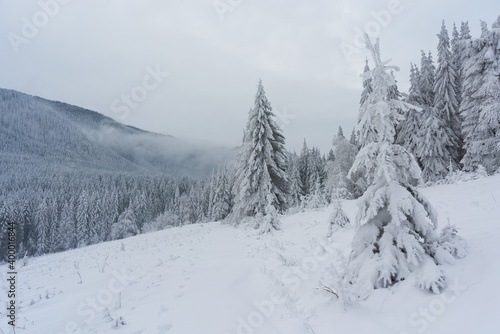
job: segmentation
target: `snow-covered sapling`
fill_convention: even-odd
[[[345,213],[342,208],[342,204],[340,200],[335,200],[333,210],[329,218],[329,230],[327,236],[327,237],[331,237],[339,228],[343,228],[344,227],[351,222]]]
[[[421,171],[413,155],[401,146],[394,143],[396,126],[401,118],[401,111],[419,108],[388,97],[388,90],[394,83],[394,78],[390,71],[399,69],[381,60],[378,40],[374,45],[365,34],[367,48],[371,51],[375,64],[374,69],[363,74],[372,78],[373,91],[361,107],[358,126],[361,149],[357,156],[350,173],[365,173],[368,186],[360,200],[356,223],[357,227],[345,279],[346,288],[349,292],[351,300],[363,299],[369,296],[373,289],[388,287],[406,279],[410,274],[415,273],[418,285],[423,289],[437,293],[446,286],[445,276],[439,266],[440,262],[435,252],[447,250],[440,245],[441,241],[436,231],[437,225],[437,214],[433,207],[415,188],[421,180]]]

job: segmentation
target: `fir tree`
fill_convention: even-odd
[[[290,162],[288,170],[288,173],[290,181],[290,202],[289,200],[290,207],[296,207],[300,206],[303,197],[302,190],[302,186],[300,174],[298,166],[298,157],[294,154],[289,160]]]
[[[394,78],[388,71],[398,69],[381,61],[378,39],[374,46],[365,34],[367,45],[373,56],[376,67],[369,73],[373,80],[373,92],[361,108],[358,127],[360,131],[360,141],[363,145],[350,172],[363,171],[366,175],[369,186],[360,199],[356,233],[345,279],[353,299],[366,298],[373,289],[387,287],[407,278],[412,272],[418,272],[417,281],[420,287],[437,293],[446,285],[445,278],[435,258],[439,237],[435,231],[437,223],[436,215],[430,204],[420,195],[415,187],[420,179],[420,170],[413,156],[400,145],[394,144],[395,128],[401,117],[397,110],[405,111],[413,107],[404,102],[396,100],[388,100],[388,88],[394,84]]]
[[[424,103],[420,88],[420,73],[418,67],[411,63],[410,72],[410,87],[407,102],[419,108],[410,108],[403,112],[404,119],[398,123],[398,128],[397,132],[396,143],[402,146],[416,157],[421,166],[421,158],[417,153],[417,149],[421,140],[420,136],[421,134],[421,126],[423,117],[422,112],[422,107]]]
[[[499,88],[498,78],[500,57],[498,42],[500,33],[499,28],[500,24],[497,19],[490,32],[485,22],[481,23],[482,32],[480,38],[472,40],[468,48],[468,57],[464,65],[464,78],[461,109],[460,110],[463,120],[463,129],[466,153],[462,161],[465,170],[471,171],[476,169],[481,165],[485,167],[488,173],[492,173],[500,167],[500,154],[498,134],[499,130],[498,122]]]
[[[344,136],[341,127],[339,127],[339,132],[333,142],[334,144],[334,153],[335,159],[327,164],[327,180],[326,182],[327,194],[329,198],[341,198],[346,199],[354,197],[357,195],[357,189],[355,189],[355,185],[351,180],[347,178],[348,173],[353,163],[358,152],[357,147],[351,144]]]
[[[326,237],[330,237],[341,228],[343,228],[348,224],[351,222],[343,210],[341,201],[338,199],[333,201],[335,202],[334,203],[333,210],[329,218],[329,230]]]
[[[450,48],[450,43],[447,30],[443,20],[440,34],[438,34],[439,43],[438,44],[438,65],[435,78],[434,89],[434,106],[437,110],[437,114],[428,115],[433,118],[438,117],[442,118],[444,122],[440,122],[441,131],[446,132],[450,139],[444,138],[448,143],[441,143],[443,146],[442,150],[446,149],[449,153],[443,152],[442,156],[444,155],[447,159],[451,158],[454,164],[454,168],[458,168],[458,163],[461,159],[461,121],[458,114],[458,106],[456,80],[457,76]],[[439,173],[438,170],[433,172]]]
[[[302,196],[306,196],[310,193],[312,186],[310,183],[311,176],[310,159],[310,151],[308,147],[305,138],[303,144],[303,145],[298,161],[298,165],[297,167],[299,171],[301,180],[302,192]]]
[[[286,172],[286,159],[284,145],[285,141],[281,131],[275,121],[271,106],[267,99],[261,81],[259,81],[254,107],[249,113],[249,117],[244,136],[241,152],[238,158],[235,188],[236,200],[233,212],[239,218],[261,214],[265,215],[268,204],[269,193],[272,199],[272,205],[279,211],[284,211],[287,207],[287,199],[289,188],[289,182]]]
[[[430,51],[427,56],[422,50],[421,55],[421,65],[419,79],[420,77],[420,91],[423,101],[423,105],[430,107],[434,105],[434,96],[435,74],[435,67],[432,59],[432,55]]]
[[[372,80],[370,77],[366,77],[363,81],[363,89],[360,100],[360,105],[364,105],[363,104],[366,100],[373,90],[372,85]],[[368,59],[366,59],[364,70],[364,74],[370,71],[370,69],[368,63]]]
[[[422,125],[421,130],[421,137],[419,143],[416,148],[416,155],[420,158],[422,165],[422,178],[427,182],[435,182],[445,178],[449,171],[450,163],[454,169],[458,166],[454,161],[453,157],[450,153],[450,149],[457,146],[458,144],[451,130],[441,116],[440,112],[435,108],[430,108]]]
[[[350,143],[356,147],[358,147],[358,142],[355,128],[354,127],[351,133],[350,142]]]

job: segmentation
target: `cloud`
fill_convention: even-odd
[[[114,117],[110,104],[118,96],[138,84],[146,67],[158,64],[171,74],[168,80],[123,121],[128,124],[161,133],[207,140],[228,146],[237,146],[240,141],[248,110],[252,105],[258,79],[262,78],[272,104],[278,107],[288,106],[304,123],[288,126],[286,133],[289,143],[300,143],[303,137],[316,138],[314,144],[325,150],[329,147],[331,133],[318,134],[317,128],[331,127],[333,133],[339,125],[352,126],[356,120],[361,82],[359,75],[362,71],[366,54],[363,50],[352,59],[346,59],[339,46],[343,42],[352,42],[357,29],[363,30],[368,22],[375,20],[373,14],[387,9],[392,0],[361,1],[333,0],[265,0],[243,1],[220,20],[211,0],[172,1],[149,0],[135,1],[103,0],[71,1],[62,7],[28,44],[20,46],[19,54],[14,53],[6,36],[10,32],[20,33],[24,17],[30,19],[41,9],[38,1],[2,0],[0,4],[0,56],[0,86],[82,106]],[[437,35],[443,17],[449,24],[469,19],[472,31],[477,35],[479,18],[492,22],[500,12],[497,1],[420,1],[400,0],[402,10],[380,31],[382,55],[403,69],[397,75],[402,91],[407,88],[410,61],[419,63],[420,49],[436,50]]]

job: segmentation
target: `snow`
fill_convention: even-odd
[[[343,301],[339,278],[345,269],[355,229],[351,226],[338,230],[330,239],[326,239],[332,206],[281,217],[281,230],[265,234],[244,225],[235,227],[217,222],[184,226],[73,250],[29,259],[25,266],[18,260],[18,315],[16,332],[28,334],[93,333],[171,334],[204,333],[232,334],[237,333],[285,333],[289,334],[354,333],[386,334],[443,333],[495,333],[500,327],[500,286],[500,242],[500,174],[467,182],[419,189],[437,209],[440,230],[450,223],[456,226],[460,235],[467,241],[469,252],[465,258],[442,266],[448,279],[448,287],[439,295],[421,291],[416,285],[416,274],[388,289],[376,289],[369,298],[358,304],[350,304]],[[344,200],[341,205],[351,222],[355,222],[356,202]],[[7,319],[4,312],[0,315],[0,328],[6,333],[11,333],[6,326]],[[6,303],[6,285],[2,283],[1,302]],[[5,283],[7,266],[1,265],[1,280]],[[341,295],[339,299],[325,287]]]

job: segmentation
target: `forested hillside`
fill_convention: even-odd
[[[3,172],[24,170],[23,172],[36,173],[45,170],[76,171],[103,170],[115,172],[130,172],[150,175],[167,174],[171,176],[199,176],[208,174],[214,167],[231,159],[233,154],[232,150],[212,147],[198,147],[171,136],[159,135],[121,124],[99,113],[63,103],[51,101],[10,90],[0,89],[0,160]]]

